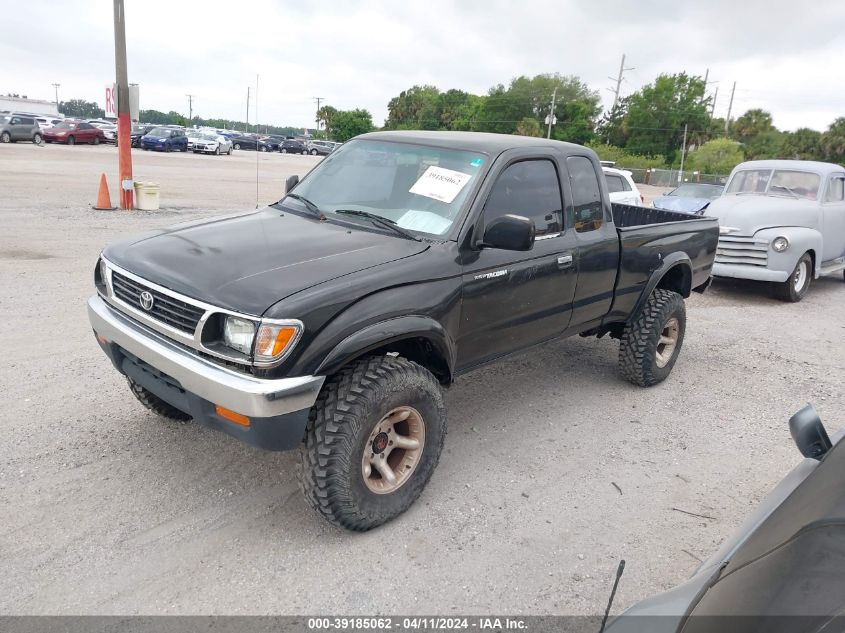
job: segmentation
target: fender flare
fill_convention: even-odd
[[[680,266],[685,269],[684,274],[685,283],[680,294],[685,298],[689,297],[691,289],[692,277],[692,263],[688,255],[683,252],[675,252],[665,257],[659,267],[653,271],[645,287],[627,321],[629,323],[635,319],[654,290],[669,271]]]
[[[436,353],[446,362],[448,374],[447,379],[451,383],[456,357],[456,344],[441,323],[430,317],[419,315],[408,315],[393,318],[367,326],[345,338],[328,353],[315,372],[318,375],[332,375],[351,361],[375,349],[404,340],[415,339],[423,339],[431,344]]]

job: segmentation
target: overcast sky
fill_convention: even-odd
[[[457,88],[480,94],[516,76],[553,72],[578,75],[601,94],[607,108],[612,100],[610,75],[616,75],[623,52],[627,55],[623,95],[632,92],[664,72],[709,73],[711,92],[718,89],[715,116],[726,115],[733,81],[737,81],[733,117],[754,106],[769,110],[781,130],[807,126],[822,130],[845,111],[845,3],[841,0],[741,0],[697,2],[533,0],[341,0],[300,1],[126,0],[129,81],[140,84],[141,108],[188,113],[188,92],[194,95],[194,114],[244,120],[248,86],[253,90],[249,120],[256,121],[254,92],[258,73],[258,121],[282,125],[313,126],[316,96],[339,109],[368,108],[379,126],[387,116],[387,100],[413,84],[433,84],[442,89]],[[81,98],[104,104],[104,86],[114,78],[112,1],[104,0],[40,0],[14,3],[14,10],[4,12],[0,53],[5,60],[0,78],[0,93],[12,92],[53,101],[53,82],[60,82],[59,99]]]

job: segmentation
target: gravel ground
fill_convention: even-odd
[[[628,561],[613,610],[619,611],[686,578],[800,459],[787,430],[788,416],[808,401],[815,403],[832,431],[840,427],[845,375],[845,320],[841,308],[845,290],[841,275],[816,281],[803,303],[788,305],[771,300],[765,286],[719,282],[705,295],[688,300],[688,335],[679,361],[668,381],[651,389],[635,388],[617,378],[615,341],[573,338],[546,345],[464,376],[447,394],[450,430],[440,465],[421,499],[401,518],[368,534],[352,534],[330,527],[307,507],[294,480],[294,454],[263,452],[196,425],[166,422],[140,407],[96,345],[84,312],[97,253],[109,241],[170,223],[255,206],[255,153],[241,152],[229,157],[135,153],[135,179],[160,182],[165,209],[158,213],[91,211],[101,171],[116,185],[116,151],[110,147],[40,147],[0,145],[0,250],[2,345],[10,359],[0,366],[0,392],[4,393],[0,445],[0,614],[488,614],[594,614],[603,612],[619,558]],[[306,172],[318,159],[302,156],[258,155],[259,201],[279,198],[286,175]]]

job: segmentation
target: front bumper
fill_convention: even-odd
[[[731,264],[713,263],[712,276],[746,279],[773,282],[782,282],[787,280],[790,275],[789,271],[774,270],[758,266],[738,264]]]
[[[168,403],[190,415],[198,422],[229,434],[250,444],[271,450],[283,450],[294,448],[300,443],[309,413],[325,380],[324,376],[305,376],[277,379],[264,379],[235,372],[203,358],[140,324],[112,308],[96,294],[88,302],[88,315],[99,344],[118,370]],[[249,426],[236,424],[218,415],[215,404],[247,417],[250,422]]]

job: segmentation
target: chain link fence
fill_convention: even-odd
[[[646,169],[640,168],[621,167],[617,166],[630,172],[634,181],[639,184],[668,187],[676,187],[682,182],[698,182],[712,184],[718,184],[725,185],[728,175],[706,174],[695,171],[687,171],[681,172],[678,170],[651,168]]]

